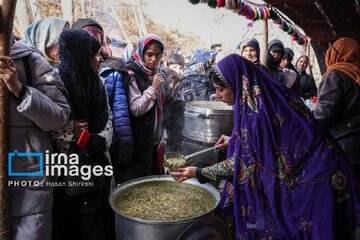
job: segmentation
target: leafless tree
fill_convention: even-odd
[[[73,0],[61,0],[62,10],[63,15],[63,19],[69,21],[70,25],[74,20],[74,4]]]
[[[32,22],[38,21],[39,20],[43,18],[43,17],[40,6],[39,0],[29,0],[29,6],[31,10],[32,16]],[[18,3],[21,2],[20,0]]]
[[[145,19],[142,12],[140,5],[140,0],[138,0],[137,4],[139,16],[140,24],[141,29],[144,35],[147,34],[148,34],[147,27],[146,29]]]
[[[115,19],[118,24],[121,31],[122,36],[123,36],[125,41],[129,44],[131,44],[131,42],[127,33],[126,32],[125,28],[121,20],[118,16],[116,10],[113,5],[111,1],[112,0],[107,0],[106,2],[109,7],[110,7],[112,14],[113,18]]]
[[[131,6],[134,16],[134,17],[137,27],[139,35],[140,36],[142,36],[143,35],[142,30],[140,26],[139,20],[136,12],[135,6],[132,4]]]
[[[25,31],[28,26],[34,21],[32,12],[29,1],[27,0],[20,0],[22,1],[18,1],[16,5],[16,13],[18,22],[16,25],[16,27],[22,38],[26,37],[25,36]]]

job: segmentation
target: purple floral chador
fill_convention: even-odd
[[[235,219],[237,239],[310,239],[314,240],[349,239],[354,239],[354,230],[360,223],[359,218],[360,208],[358,202],[358,192],[352,173],[342,150],[327,130],[316,121],[311,113],[294,93],[263,70],[236,54],[231,54],[218,63],[218,71],[221,78],[229,83],[236,97],[234,108],[234,128],[229,144],[227,158],[234,158],[234,177],[226,181],[220,205]]]

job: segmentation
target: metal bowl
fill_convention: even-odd
[[[168,172],[169,174],[173,172],[178,172],[178,169],[173,168],[170,166],[168,164],[167,160],[172,158],[183,159],[185,162],[185,158],[184,155],[178,153],[172,152],[170,152],[164,155],[164,164],[166,168],[165,172]],[[170,175],[175,181],[181,177]]]

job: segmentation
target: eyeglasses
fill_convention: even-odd
[[[329,42],[328,45],[329,48],[333,48],[337,54],[340,54],[338,50],[335,48],[331,42]]]

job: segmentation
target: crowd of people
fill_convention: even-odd
[[[44,183],[51,181],[65,182],[70,180],[65,176],[58,176],[56,180],[48,176],[9,176],[11,181],[21,180],[40,181],[43,185],[26,187],[10,186],[10,201],[11,239],[115,239],[114,215],[107,201],[111,189],[126,181],[150,175],[164,174],[163,154],[168,151],[179,152],[181,147],[184,108],[187,101],[222,101],[234,108],[234,130],[231,136],[222,136],[216,144],[217,148],[227,148],[227,160],[205,168],[186,167],[173,174],[178,176],[178,182],[195,177],[202,183],[219,179],[227,179],[221,198],[221,206],[234,221],[236,239],[355,239],[355,230],[360,224],[359,182],[360,172],[360,126],[358,105],[360,78],[360,46],[354,39],[342,38],[331,44],[326,54],[327,71],[323,77],[318,90],[313,77],[305,71],[309,66],[309,56],[299,56],[293,66],[294,52],[276,38],[268,43],[266,64],[260,62],[260,46],[255,38],[244,41],[238,54],[223,55],[221,43],[195,50],[190,61],[186,63],[180,47],[173,48],[164,58],[166,47],[157,35],[149,34],[142,36],[137,43],[126,45],[118,39],[109,38],[100,23],[90,18],[76,20],[72,25],[66,21],[54,17],[41,19],[27,27],[24,40],[12,35],[11,57],[0,56],[0,78],[9,89],[9,152],[25,152],[79,154],[81,164],[112,166],[114,176],[98,176],[93,187],[73,188],[66,186],[52,187]],[[34,157],[29,156],[11,166],[14,172],[30,172],[41,167]],[[77,142],[86,129],[90,134],[90,140],[84,149],[80,149]],[[313,113],[306,107],[303,101],[318,95],[317,107]]]

